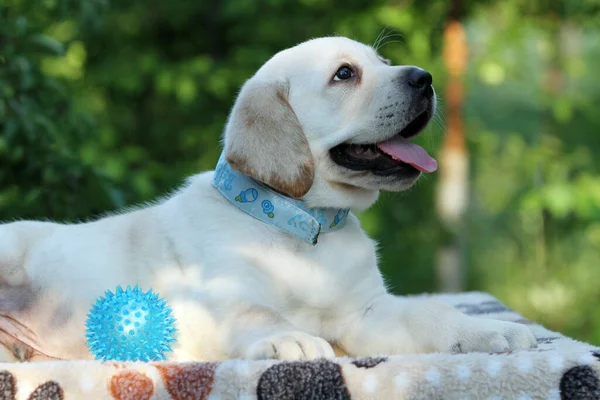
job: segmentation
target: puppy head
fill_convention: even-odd
[[[375,201],[380,190],[397,191],[410,187],[423,172],[432,172],[438,165],[422,148],[410,142],[429,122],[435,110],[436,102],[430,74],[416,67],[408,66],[392,66],[369,46],[341,37],[328,37],[309,41],[276,54],[244,85],[231,113],[225,132],[225,154],[232,167],[291,197],[304,199],[312,206],[367,208]]]

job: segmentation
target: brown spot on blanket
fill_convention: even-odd
[[[160,372],[167,390],[174,400],[183,400],[192,399],[203,400],[207,398],[212,391],[216,367],[219,363],[186,363],[184,364],[157,364],[156,367]]]
[[[363,368],[367,369],[372,368],[383,362],[387,362],[387,357],[367,357],[365,358],[357,359],[352,362],[355,366],[359,368]]]
[[[133,370],[126,370],[118,373],[111,378],[109,387],[112,397],[118,400],[146,400],[150,399],[154,391],[154,385],[152,380],[144,374]]]
[[[257,389],[257,396],[259,400],[298,400],[321,399],[351,400],[350,393],[345,383],[343,374],[340,365],[328,360],[320,359],[315,361],[295,362],[284,362],[275,364],[266,370],[259,379]]]
[[[586,365],[581,366],[575,366],[564,373],[560,382],[560,395],[562,400],[595,400],[600,399],[600,381],[597,375],[591,367]]]
[[[14,376],[8,371],[0,371],[0,400],[13,400],[15,397],[17,389],[16,388],[16,384]]]
[[[52,381],[48,381],[38,386],[31,394],[28,398],[28,400],[64,400],[64,395],[63,390],[57,382]]]

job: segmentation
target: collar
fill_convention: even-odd
[[[317,240],[320,233],[338,230],[344,226],[349,209],[323,208],[309,208],[301,201],[290,198],[277,193],[262,183],[251,178],[233,169],[226,160],[222,153],[214,173],[213,184],[224,197],[241,210],[262,222],[272,225],[313,245],[317,245]]]

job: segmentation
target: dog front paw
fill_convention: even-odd
[[[250,359],[256,360],[261,359],[293,360],[308,360],[326,357],[335,357],[334,351],[329,343],[323,339],[300,332],[289,332],[277,333],[261,339],[251,344],[245,352],[243,358]]]
[[[499,353],[506,352],[537,347],[537,339],[529,327],[521,324],[503,321],[473,318],[469,317],[469,319],[457,329],[457,334],[455,338],[455,342],[450,344],[449,352],[455,353],[480,352]]]

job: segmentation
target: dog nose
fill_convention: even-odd
[[[408,74],[408,85],[413,88],[420,91],[424,96],[428,98],[432,97],[433,93],[432,84],[432,75],[428,72],[420,68],[414,67]]]

